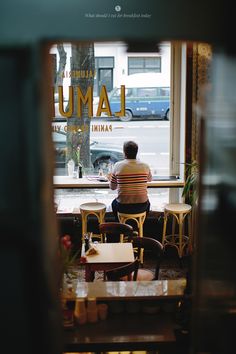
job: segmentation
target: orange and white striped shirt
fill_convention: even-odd
[[[116,199],[120,203],[125,204],[129,204],[144,203],[148,200],[147,187],[147,182],[152,180],[151,170],[147,164],[135,159],[126,159],[115,163],[112,173],[110,181],[110,188],[113,190],[118,190],[118,195]]]

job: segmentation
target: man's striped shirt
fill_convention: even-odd
[[[152,180],[152,177],[150,169],[148,165],[135,159],[126,159],[116,163],[114,166],[110,181],[110,188],[113,190],[118,189],[118,194],[117,199],[119,203],[126,204],[130,204],[143,203],[148,200],[147,189],[147,182]]]

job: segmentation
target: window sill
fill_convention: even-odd
[[[109,188],[109,182],[107,181],[99,181],[93,178],[90,179],[86,177],[80,178],[74,178],[67,176],[54,176],[53,182],[54,184],[54,188],[60,189],[73,188]],[[181,188],[184,186],[184,182],[182,180],[178,179],[174,179],[170,177],[169,179],[162,177],[164,178],[162,181],[161,177],[159,178],[161,179],[149,182],[148,183],[148,187],[155,188]]]

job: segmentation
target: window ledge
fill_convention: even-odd
[[[60,189],[73,188],[109,188],[109,182],[107,181],[99,181],[93,178],[90,179],[86,177],[80,178],[74,178],[67,176],[54,176],[53,180],[54,188]],[[181,180],[170,176],[169,178],[165,177],[164,176],[162,180],[160,175],[159,179],[154,181],[148,182],[148,187],[167,188],[182,188],[184,185],[184,181]]]

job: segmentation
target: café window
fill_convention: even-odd
[[[161,72],[161,57],[157,56],[159,57],[128,57],[128,75],[134,74],[137,73],[158,72]]]
[[[76,169],[80,163],[83,167],[84,176],[90,177],[95,176],[100,172],[106,174],[115,163],[123,159],[123,143],[128,140],[134,140],[139,145],[138,158],[150,166],[154,180],[170,180],[183,175],[185,125],[184,120],[185,114],[184,87],[186,47],[179,43],[179,50],[173,49],[177,45],[166,41],[160,45],[161,51],[154,57],[152,52],[140,58],[132,57],[126,52],[127,46],[124,42],[103,44],[99,42],[100,53],[104,52],[104,56],[95,56],[97,45],[96,41],[91,47],[75,53],[77,49],[73,48],[73,44],[68,43],[64,45],[67,56],[63,78],[63,104],[60,112],[58,99],[54,99],[55,107],[55,115],[52,123],[53,139],[55,151],[55,176],[63,176],[68,175],[68,161],[73,160]],[[127,73],[127,61],[131,64],[129,68],[139,66],[150,71],[143,72]],[[57,46],[52,46],[50,53],[56,55],[57,75],[61,59],[57,51]],[[125,85],[125,105],[121,114],[122,103],[121,86]],[[174,60],[173,54],[182,56],[181,60]],[[54,86],[54,96],[58,98],[58,89]],[[106,91],[100,96],[101,83]],[[70,100],[70,94],[74,97],[73,106]],[[77,53],[82,53],[83,57],[78,59]],[[78,99],[78,86],[82,90]],[[165,202],[168,202],[168,197],[165,193]],[[177,67],[174,63],[182,63]],[[104,101],[105,92],[108,97]],[[88,101],[93,97],[93,102]],[[80,109],[78,104],[80,98]],[[84,95],[83,100],[80,95]]]

